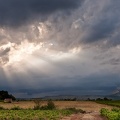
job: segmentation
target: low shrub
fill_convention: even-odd
[[[51,110],[56,109],[56,108],[55,104],[51,101],[49,101],[48,100],[47,105],[41,106],[38,104],[35,105],[33,109],[36,110]]]
[[[48,100],[47,107],[49,110],[52,110],[56,108],[54,102],[53,102],[50,100],[49,102]]]
[[[35,105],[33,109],[36,110],[42,109],[41,108],[41,100],[39,99],[35,99],[34,101]]]

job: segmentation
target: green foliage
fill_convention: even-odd
[[[2,107],[0,107],[1,108],[0,111],[0,120],[58,120],[62,118],[60,117],[68,116],[72,114],[80,112],[83,113],[84,111],[80,109],[72,108],[63,109],[61,110],[55,109],[55,106],[53,102],[52,101],[48,101],[47,105],[43,106],[42,106],[39,108],[34,109],[36,110],[32,109],[23,109],[18,106],[16,106],[10,109],[5,109]]]
[[[110,110],[103,108],[102,108],[100,112],[102,116],[104,116],[108,118],[108,120],[120,120],[120,109],[113,108],[115,109]]]
[[[61,117],[70,115],[74,113],[73,111],[67,110],[0,110],[0,120],[57,120],[61,119]]]
[[[83,113],[83,114],[87,112],[81,109],[71,108],[67,108],[64,110],[69,110],[74,112],[75,113]]]
[[[118,108],[113,108],[112,111],[119,112],[120,112],[120,109]]]

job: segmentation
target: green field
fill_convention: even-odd
[[[102,100],[104,101],[96,101],[97,103],[109,105],[117,107],[120,107],[120,100],[114,101],[106,101]]]
[[[109,120],[120,120],[120,109],[116,108],[111,109],[113,110],[107,110],[109,109],[102,108],[101,111],[101,115],[107,117],[108,119]]]
[[[74,113],[72,110],[0,110],[0,120],[59,120],[61,117],[70,115]]]

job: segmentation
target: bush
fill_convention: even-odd
[[[35,105],[33,109],[36,110],[52,110],[56,108],[54,103],[50,100],[46,103],[48,104],[43,106],[40,105],[40,101],[38,100],[33,101],[35,102]]]
[[[33,109],[35,110],[39,110],[41,107],[40,101],[41,103],[40,99],[35,99],[34,101],[35,105]]]
[[[48,100],[47,107],[50,111],[51,110],[52,110],[56,108],[54,103],[50,100],[49,102]]]

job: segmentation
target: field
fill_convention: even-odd
[[[101,108],[105,108],[110,109],[114,107],[112,107],[107,105],[95,103],[96,102],[86,101],[54,101],[55,106],[59,109],[70,108],[75,108],[84,110],[88,112],[94,111],[99,112]],[[16,106],[20,106],[19,107],[24,109],[33,108],[35,104],[33,101],[19,101],[21,102],[6,103],[4,103],[0,102],[0,106],[5,107],[3,108],[7,108],[9,109]],[[41,104],[42,105],[46,105],[47,103],[46,101],[42,101]]]
[[[32,101],[19,101],[21,102],[6,103],[0,102],[0,106],[6,108],[4,109],[9,109],[14,108],[18,106],[23,109],[21,110],[0,110],[0,120],[87,120],[91,119],[98,120],[107,120],[100,116],[100,111],[103,107],[104,108],[109,110],[113,108],[113,107],[101,104],[95,103],[96,102],[82,101],[54,101],[55,107],[56,105],[56,110],[33,110],[35,103]],[[84,114],[80,113],[76,114],[75,110],[67,109],[65,108],[70,108],[81,109],[87,112]],[[47,102],[43,101],[41,102],[41,106],[43,106],[47,104]],[[65,117],[66,116],[68,117]]]
[[[114,101],[106,101],[102,100],[104,101],[97,101],[97,103],[109,105],[117,107],[120,107],[120,100]]]
[[[18,120],[45,120],[47,119],[52,120],[61,119],[61,117],[70,115],[74,113],[75,112],[73,112],[69,110],[0,110],[0,120],[15,120],[13,119]]]

